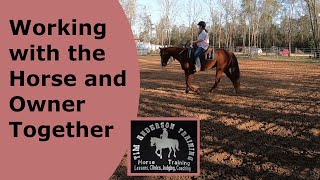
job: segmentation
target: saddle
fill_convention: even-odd
[[[211,45],[207,50],[203,52],[200,56],[204,56],[205,61],[206,60],[210,60],[214,59],[214,49]],[[201,61],[201,58],[200,59]]]
[[[201,53],[199,57],[201,61],[208,60],[213,60],[214,58],[214,48],[212,46],[208,46],[210,47],[202,53]],[[190,46],[188,53],[188,57],[191,58],[192,58],[194,53],[196,49],[197,48],[191,48]]]
[[[205,71],[204,66],[208,60],[214,60],[214,48],[212,46],[208,46],[210,47],[202,53],[201,53],[199,57],[200,59],[201,67],[201,71]],[[193,58],[194,53],[196,49],[196,46],[195,48],[191,48],[191,46],[188,50],[188,58],[191,58],[194,64],[196,64],[196,59]],[[194,72],[195,70],[195,66],[193,70]]]

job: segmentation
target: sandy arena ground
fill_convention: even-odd
[[[200,88],[201,96],[194,93],[185,94],[184,74],[177,61],[161,70],[158,56],[152,57],[140,57],[141,75],[141,93],[139,113],[139,117],[191,117],[198,116],[201,120],[201,176],[197,178],[175,177],[139,177],[131,178],[126,176],[126,168],[127,160],[125,156],[111,179],[239,179],[320,179],[320,63],[248,60],[244,59],[239,60],[241,75],[241,94],[236,94],[229,79],[224,75],[217,89],[210,95],[206,94],[213,84],[215,71],[201,72],[195,76],[194,85]]]

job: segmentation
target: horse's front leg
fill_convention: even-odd
[[[169,152],[168,157],[169,159],[172,151],[171,148],[173,147],[169,147]]]
[[[186,88],[185,92],[188,93],[189,93],[190,89],[188,82],[188,76],[189,76],[187,71],[185,69],[185,78]]]
[[[159,149],[157,148],[156,147],[155,154],[160,157],[160,154],[158,153]]]
[[[186,71],[185,73],[186,79],[186,93],[188,93],[190,88],[191,92],[192,91],[197,93],[200,94],[200,91],[199,90],[194,88],[195,87],[192,87],[191,83],[193,79],[193,75],[195,75],[191,73]]]

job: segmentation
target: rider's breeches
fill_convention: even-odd
[[[201,47],[198,47],[194,53],[194,57],[196,60],[195,61],[196,67],[196,71],[200,71],[201,65],[200,58],[199,57],[204,51],[205,50]]]
[[[202,47],[198,47],[194,53],[194,58],[198,58],[200,55],[200,54],[204,52],[204,49]]]

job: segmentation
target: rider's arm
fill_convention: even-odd
[[[196,41],[193,41],[193,43],[196,43],[204,41],[204,39],[200,39]]]
[[[200,33],[197,41],[193,41],[193,43],[198,43],[204,41],[206,37],[206,33],[202,32],[203,33]]]

